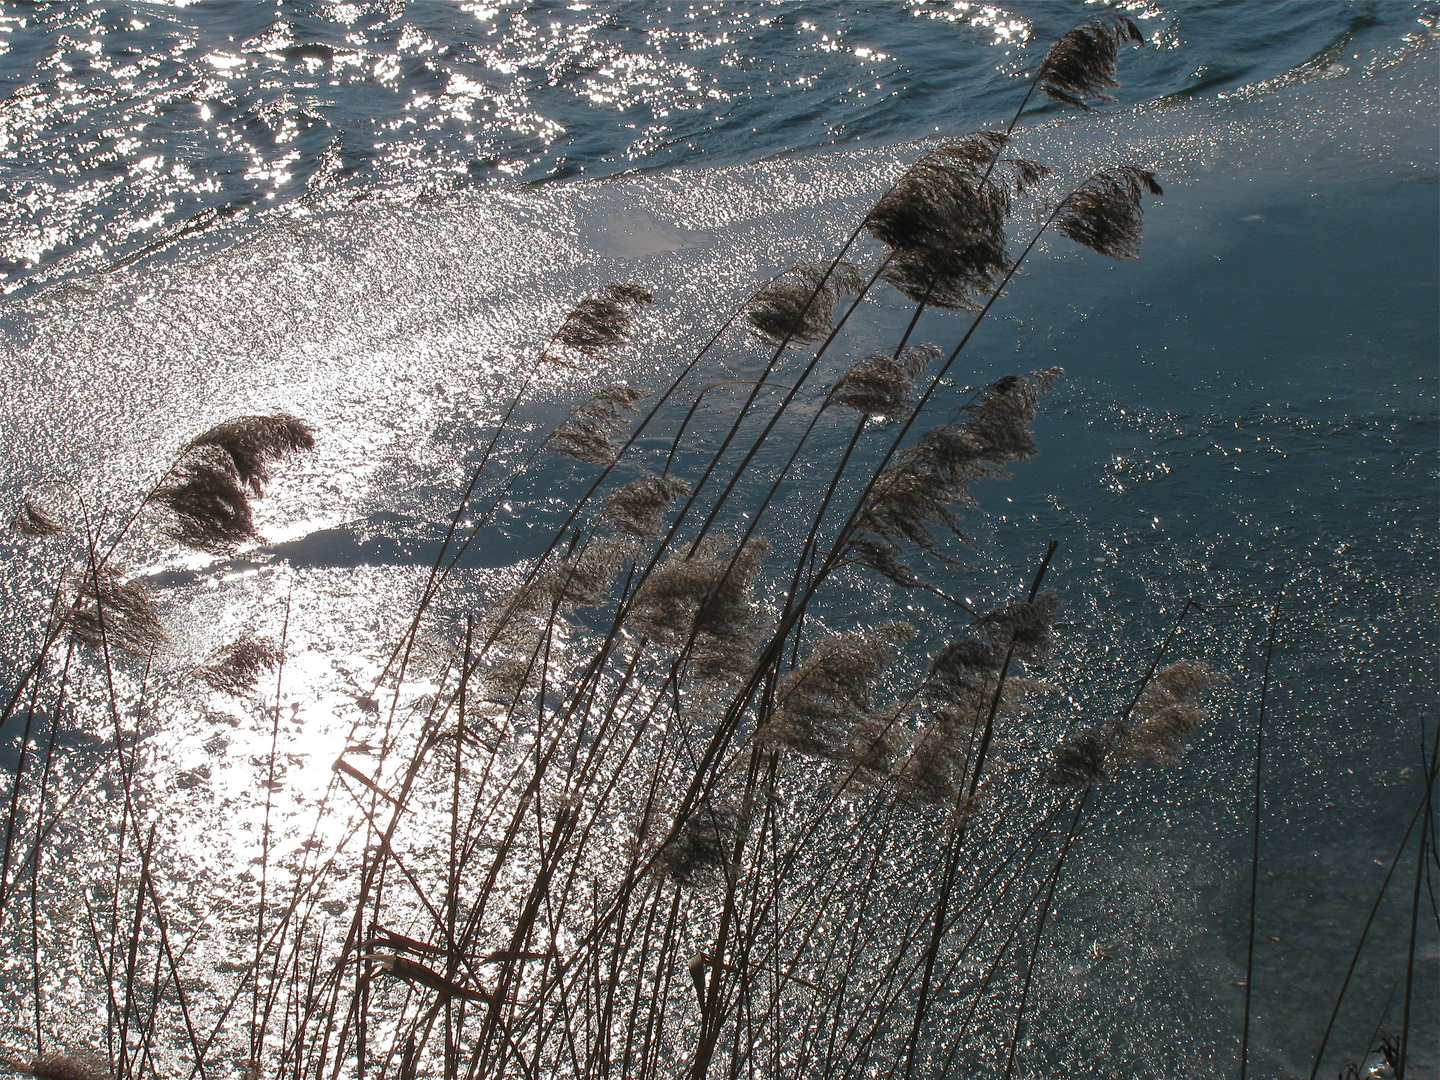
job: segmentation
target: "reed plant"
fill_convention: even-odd
[[[182,446],[129,517],[106,530],[73,491],[53,505],[34,492],[16,508],[15,531],[37,544],[72,544],[34,659],[16,677],[0,723],[23,726],[0,860],[0,921],[10,942],[29,937],[30,1045],[11,1048],[10,1066],[44,1080],[161,1076],[378,1077],[924,1076],[1045,1071],[1045,1035],[1030,1018],[1056,900],[1102,800],[1140,763],[1176,767],[1227,678],[1184,644],[1189,623],[1233,617],[1237,607],[1192,597],[1140,671],[1092,665],[1082,692],[1056,641],[1088,630],[1059,624],[1063,594],[1047,586],[1056,544],[1039,542],[1027,586],[982,604],[958,596],[977,542],[964,528],[989,489],[1042,450],[1032,427],[1063,369],[1018,372],[956,394],[960,356],[1045,238],[1064,238],[1112,259],[1138,255],[1145,200],[1162,192],[1149,163],[1109,162],[1067,191],[1043,164],[1011,155],[1013,130],[1036,91],[1083,110],[1112,99],[1120,47],[1142,37],[1128,17],[1104,14],[1072,30],[1047,52],[1007,128],[952,139],[926,152],[881,196],[835,255],[779,273],[738,304],[662,392],[604,385],[502,475],[493,466],[542,370],[601,368],[628,341],[654,297],[634,282],[603,286],[559,319],[486,439],[409,614],[353,708],[352,737],[337,752],[312,834],[287,854],[273,825],[271,795],[282,787],[285,682],[293,613],[287,601],[281,632],[212,643],[206,662],[167,674],[165,630],[142,580],[119,562],[137,530],[218,557],[259,541],[252,505],[284,458],[312,449],[318,433],[289,414],[229,419]],[[162,893],[163,832],[141,774],[138,717],[188,686],[251,702],[267,736],[259,843],[242,904]],[[41,875],[55,827],[103,783],[108,876],[82,885],[87,981],[104,996],[103,1045],[56,1048],[52,974],[42,969]],[[448,611],[445,592],[541,455],[569,457],[585,488],[545,547],[477,610]],[[111,723],[107,753],[75,791],[54,790],[54,734],[79,682],[93,680]],[[864,299],[887,285],[914,307],[894,347],[845,361],[847,323]],[[707,356],[758,342],[767,350],[753,379],[717,379]],[[695,419],[701,400],[720,388],[745,391],[727,426],[705,431]],[[957,313],[941,346],[911,343],[923,312]],[[1042,747],[1056,697],[1087,719]],[[800,466],[822,478],[797,509],[782,496]],[[228,951],[222,970],[198,972],[202,944]]]

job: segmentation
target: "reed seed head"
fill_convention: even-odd
[[[829,263],[815,262],[797,265],[764,287],[750,300],[745,309],[745,316],[755,336],[772,345],[806,345],[821,341],[832,331],[832,308],[846,296],[859,292],[865,283],[857,268],[849,262],[839,261],[832,270]]]
[[[968,760],[968,752],[974,736],[974,717],[959,710],[945,708],[934,711],[928,725],[894,775],[901,801],[912,805],[952,803],[957,796],[964,778]]]
[[[960,536],[955,506],[974,502],[969,486],[978,479],[1004,477],[1000,466],[1013,460],[1028,460],[1038,451],[1030,427],[1037,413],[1039,396],[1054,385],[1063,369],[1054,368],[1032,372],[1028,378],[1012,375],[1002,378],[979,400],[965,408],[963,420],[928,431],[916,445],[905,450],[879,475],[856,521],[855,536],[864,539],[878,538],[891,544],[907,540],[940,559],[949,561],[932,529],[941,526]],[[864,553],[884,562],[887,553],[881,550]]]
[[[315,445],[313,428],[303,420],[286,413],[237,417],[219,424],[191,441],[190,448],[214,447],[229,457],[229,469],[240,482],[249,487],[256,496],[263,495],[263,484],[269,481],[269,465],[297,451],[312,451]]]
[[[555,336],[556,344],[587,359],[601,359],[607,350],[628,343],[637,313],[641,305],[653,302],[653,296],[646,288],[630,283],[617,283],[605,287],[585,299],[569,312]],[[567,367],[580,366],[548,350],[542,359]]]
[[[942,354],[935,345],[924,344],[904,350],[898,357],[889,351],[872,354],[859,361],[837,381],[825,404],[847,407],[876,418],[893,418],[909,409],[917,376]]]
[[[228,454],[213,447],[193,449],[172,473],[173,478],[156,491],[154,498],[173,516],[167,533],[182,544],[218,555],[230,554],[243,544],[258,540],[247,490],[230,466]]]
[[[1101,254],[1118,259],[1137,257],[1141,243],[1143,220],[1142,196],[1146,192],[1157,196],[1164,193],[1151,172],[1131,165],[1100,172],[1061,201],[1055,227],[1068,238]]]
[[[33,497],[25,497],[11,518],[11,529],[13,533],[32,538],[49,537],[66,533],[67,529],[50,509],[40,503]]]
[[[209,664],[197,669],[193,674],[197,679],[215,690],[235,696],[242,696],[253,691],[261,675],[274,670],[283,657],[277,645],[267,639],[247,635],[238,639],[220,651]]]
[[[859,536],[848,542],[846,559],[849,563],[870,568],[903,588],[911,588],[923,582],[908,564],[903,561],[901,549],[897,543],[882,537]]]
[[[983,615],[981,622],[994,650],[1000,654],[1013,649],[1013,657],[1031,662],[1042,657],[1050,648],[1055,615],[1062,602],[1055,592],[1047,590],[1037,594],[1035,598],[1011,604]]]
[[[1048,784],[1065,787],[1088,787],[1102,782],[1106,775],[1105,770],[1107,747],[1104,732],[1098,728],[1088,727],[1064,740],[1056,749],[1052,763],[1046,777]]]
[[[1175,763],[1183,753],[1185,742],[1210,717],[1208,712],[1197,704],[1197,700],[1209,687],[1228,680],[1199,661],[1183,660],[1159,670],[1137,700],[1131,715],[1141,717],[1140,722],[1121,730],[1129,751],[1136,756],[1162,763]]]
[[[667,476],[647,476],[616,488],[606,497],[601,513],[602,520],[618,532],[640,539],[652,539],[659,536],[663,515],[672,502],[689,494],[690,486],[678,478]]]
[[[144,584],[139,580],[125,581],[117,570],[107,566],[97,572],[88,572],[80,578],[75,587],[72,602],[65,615],[68,632],[73,640],[97,648],[103,644],[142,656],[148,656],[165,643],[166,635]]]
[[[979,616],[958,639],[948,643],[934,654],[925,688],[929,698],[977,719],[987,716],[993,703],[998,714],[1016,711],[1030,694],[1049,689],[1046,685],[1021,677],[1005,660],[1037,661],[1050,647],[1054,615],[1061,603],[1057,595],[1047,591],[1027,600],[1001,607]],[[1000,683],[1002,670],[1006,673],[1005,681]]]
[[[269,477],[269,466],[294,451],[314,449],[313,429],[306,423],[284,412],[271,415],[238,417],[215,426],[190,442],[179,464],[151,498],[170,512],[169,536],[183,544],[218,555],[232,554],[240,545],[260,539],[254,527],[250,496],[260,496]]]
[[[508,708],[538,690],[540,683],[541,667],[540,659],[527,650],[497,662],[486,674],[484,680],[485,692],[482,700]]]
[[[900,709],[892,709],[884,712],[871,713],[862,717],[852,730],[841,755],[841,761],[855,771],[852,783],[867,787],[877,787],[886,780],[901,752],[896,729],[900,718]]]
[[[635,556],[638,548],[633,541],[601,538],[592,540],[573,552],[555,561],[515,594],[503,608],[511,612],[531,615],[543,620],[548,619],[553,612],[566,613],[580,607],[593,606],[603,603],[609,595],[611,584],[624,561]]]
[[[919,159],[877,203],[865,221],[868,232],[891,249],[882,276],[911,300],[944,308],[978,310],[1010,267],[1006,249],[1005,224],[1010,212],[1012,191],[1020,194],[1049,174],[1049,170],[1035,162],[998,157],[1009,137],[999,132],[979,132],[941,147]]]
[[[110,1070],[96,1062],[79,1057],[53,1052],[39,1054],[30,1064],[21,1066],[21,1070],[38,1080],[110,1080]]]
[[[849,730],[863,723],[873,710],[873,690],[890,658],[890,647],[909,639],[915,633],[911,627],[897,621],[869,631],[832,635],[817,643],[807,659],[779,680],[775,709],[755,734],[758,742],[785,747],[800,754],[835,760],[844,758]]]
[[[865,222],[868,232],[891,249],[882,277],[913,301],[944,308],[976,309],[980,297],[992,291],[998,278],[1009,269],[1005,229],[1010,203],[1008,186],[986,173],[1006,139],[1000,133],[982,132],[918,160],[876,204]]]
[[[1087,98],[1109,103],[1116,100],[1108,91],[1119,86],[1117,61],[1118,47],[1127,40],[1139,45],[1145,42],[1135,21],[1121,14],[1108,14],[1093,17],[1067,33],[1052,45],[1042,63],[1039,74],[1039,86],[1050,97],[1088,111],[1094,110]]]
[[[951,561],[932,530],[940,526],[964,539],[959,530],[959,516],[952,508],[953,504],[972,501],[967,483],[951,483],[943,476],[923,466],[902,452],[900,459],[886,468],[875,482],[857,519],[856,531],[861,534],[870,533],[893,546],[906,540],[942,561]]]
[[[930,692],[945,700],[959,700],[978,691],[988,675],[998,670],[1003,661],[1004,654],[981,629],[972,627],[964,636],[943,646],[932,658],[927,687]]]
[[[714,680],[741,675],[747,670],[752,649],[760,631],[760,614],[753,596],[755,579],[770,544],[761,537],[751,538],[735,553],[727,555],[725,541],[708,537],[692,555],[674,555],[652,572],[635,592],[630,618],[632,628],[657,642],[679,647],[694,637],[691,652],[691,673],[703,679]]]
[[[613,438],[637,412],[636,403],[647,396],[649,392],[626,385],[607,386],[595,393],[589,401],[573,410],[565,421],[546,440],[556,451],[588,464],[609,466],[618,459],[620,448]]]
[[[681,826],[674,837],[664,844],[657,859],[657,866],[661,872],[679,884],[689,886],[703,883],[715,878],[729,863],[738,829],[738,814],[729,802],[706,800]]]
[[[1191,660],[1180,660],[1158,671],[1153,682],[1174,700],[1185,702],[1193,701],[1197,696],[1215,685],[1228,682],[1227,676],[1214,671],[1202,662]]]

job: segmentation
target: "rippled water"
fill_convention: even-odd
[[[884,145],[968,126],[1004,122],[1037,58],[1087,9],[1066,2],[1015,6],[909,0],[900,5],[749,3],[274,3],[234,0],[201,4],[11,3],[0,17],[0,269],[7,294],[66,276],[125,264],[177,243],[221,242],[276,215],[294,219],[400,186],[406,199],[460,189],[742,162],[850,143]],[[1213,94],[1311,65],[1343,64],[1410,29],[1420,8],[1398,3],[1162,4],[1145,1],[1120,5],[1137,18],[1151,44],[1126,62],[1122,100],[1130,102]],[[1038,119],[1058,113],[1052,105],[1035,109]]]
[[[594,386],[622,380],[660,387],[757,283],[798,259],[829,254],[930,135],[1003,120],[1042,49],[1092,6],[848,5],[5,5],[6,258],[0,491],[9,499],[65,481],[112,525],[131,510],[185,440],[227,416],[289,408],[317,426],[317,451],[284,466],[257,508],[265,544],[230,560],[177,552],[146,523],[123,555],[156,593],[171,642],[153,665],[119,665],[121,716],[109,715],[94,661],[78,658],[74,703],[54,725],[37,713],[22,793],[35,806],[39,756],[55,747],[47,805],[57,824],[37,882],[48,1038],[104,1050],[85,904],[104,902],[118,811],[113,736],[136,740],[139,815],[157,824],[156,873],[196,984],[231,992],[254,945],[258,853],[268,828],[276,883],[322,867],[313,926],[343,936],[364,823],[333,791],[332,761],[348,745],[387,749],[349,757],[389,785],[415,732],[356,707],[405,624],[451,512],[500,409],[568,306],[606,281],[642,280],[657,296],[635,343],[603,371],[549,371],[520,411],[523,433],[499,446],[498,477],[526,462],[533,443]],[[1420,741],[1435,719],[1437,439],[1435,47],[1432,4],[1134,4],[1151,44],[1122,58],[1122,103],[1093,117],[1037,108],[1019,145],[1073,181],[1100,163],[1135,160],[1159,171],[1167,194],[1150,205],[1141,259],[1120,264],[1047,240],[970,345],[938,424],[968,386],[1058,363],[1067,371],[1036,424],[1042,451],[965,515],[977,546],[943,584],[981,606],[1013,597],[1052,538],[1061,542],[1049,580],[1067,601],[1054,706],[1005,738],[1020,802],[1052,745],[1143,666],[1185,599],[1281,601],[1285,621],[1272,675],[1252,1066],[1256,1075],[1305,1076],[1369,904],[1419,796]],[[1047,930],[1029,1059],[1037,1075],[1209,1076],[1235,1068],[1248,900],[1249,790],[1264,618],[1248,606],[1190,624],[1182,646],[1230,675],[1217,711],[1180,768],[1135,770],[1106,791]],[[431,646],[402,702],[424,704],[472,614],[547,543],[592,474],[546,457],[527,467],[425,628]],[[1326,1072],[1360,1056],[1373,1028],[1393,1029],[1410,907],[1392,896],[1359,969]],[[4,540],[5,682],[24,668],[57,577],[77,559],[74,542]],[[906,687],[952,624],[947,610],[856,576],[816,616],[834,630],[902,614],[921,631],[892,688]],[[197,690],[186,672],[247,629],[285,642],[286,667],[254,703]],[[29,907],[7,910],[0,1039],[17,1053],[33,1045]],[[827,423],[763,527],[781,553],[793,547],[848,429]],[[894,341],[909,309],[890,292],[858,312],[833,367]],[[818,404],[802,397],[741,484],[753,504]],[[759,347],[732,332],[689,389],[758,371]],[[677,468],[691,477],[739,398],[712,394]],[[891,868],[897,883],[924,890],[933,839],[918,828]],[[1438,955],[1433,933],[1421,941],[1419,1014],[1434,1016]],[[952,346],[965,321],[927,312],[916,337]],[[850,857],[842,830],[804,869],[817,880]],[[629,806],[622,791],[596,866],[621,851]],[[405,851],[435,850],[434,817],[418,814]],[[686,940],[703,950],[714,922],[703,898]],[[881,938],[904,921],[899,901],[872,912]],[[164,1032],[166,1061],[187,1061],[183,1030]],[[0,758],[14,776],[21,742],[11,725]],[[674,423],[638,449],[661,457]],[[1435,1068],[1433,1036],[1416,1067]],[[244,1060],[243,1030],[224,1060]]]

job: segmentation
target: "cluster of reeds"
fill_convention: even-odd
[[[984,1064],[1008,1077],[1045,1038],[1025,1025],[1045,926],[1067,863],[1122,763],[1173,764],[1208,717],[1205,692],[1224,677],[1178,649],[1182,621],[1206,608],[1189,603],[1143,673],[1119,672],[1079,708],[1089,717],[1034,761],[1048,701],[1069,691],[1048,674],[1062,597],[1046,587],[1053,542],[1021,592],[978,606],[953,595],[970,540],[962,527],[984,490],[1040,451],[1032,426],[1062,369],[1011,373],[954,401],[948,380],[971,337],[1043,237],[1054,233],[1114,259],[1137,255],[1145,197],[1161,190],[1148,166],[1114,162],[1065,192],[1042,164],[1010,155],[1013,128],[1034,90],[1087,109],[1116,86],[1117,47],[1141,35],[1125,16],[1099,16],[1051,47],[1008,129],[957,138],[926,153],[880,198],[836,256],[779,274],[740,305],[662,393],[606,385],[539,443],[513,475],[492,479],[487,471],[538,371],[603,361],[627,341],[651,293],[631,283],[603,287],[559,320],[482,449],[405,630],[356,707],[354,742],[340,749],[320,814],[349,816],[351,831],[331,848],[315,834],[283,868],[275,853],[268,794],[246,946],[220,978],[195,981],[184,943],[152,869],[159,829],[136,790],[136,741],[113,677],[119,649],[145,670],[165,640],[153,603],[113,557],[140,513],[104,538],[84,519],[74,575],[58,593],[39,658],[19,681],[2,718],[32,726],[59,715],[85,649],[106,676],[114,722],[114,876],[84,894],[94,972],[106,995],[108,1072],[119,1079],[159,1074],[164,1051],[200,1076],[380,1076],[947,1075]],[[141,504],[175,542],[220,555],[258,539],[250,507],[279,458],[314,445],[305,423],[283,415],[229,420],[189,443]],[[544,552],[483,609],[440,617],[442,592],[537,454],[568,455],[592,478]],[[37,877],[53,822],[48,751],[23,814],[15,777],[0,875],[0,919],[29,885],[35,1045],[15,1063],[43,1080],[88,1080],[87,1065],[52,1052],[40,959]],[[254,695],[262,675],[283,686],[284,636],[220,642],[189,680],[226,695]],[[837,360],[851,312],[884,282],[914,306],[896,347],[846,364]],[[704,360],[738,322],[771,351],[758,379],[708,383]],[[767,536],[785,481],[828,455],[827,471],[798,528]],[[696,404],[721,384],[749,387],[728,426],[695,438]],[[945,347],[910,344],[925,309],[964,312]],[[34,498],[18,509],[16,529],[39,539],[61,532],[64,517]],[[916,596],[952,628],[941,636],[875,609]],[[264,705],[272,731],[266,790],[276,787],[282,694]],[[835,629],[855,591],[871,597],[869,619]],[[760,450],[788,438],[782,463],[761,476]],[[681,447],[702,461],[692,475],[671,475]],[[1020,206],[1041,209],[1013,252]],[[811,419],[797,438],[780,421],[808,406]],[[663,463],[640,435],[670,433]],[[444,649],[421,642],[451,630]]]

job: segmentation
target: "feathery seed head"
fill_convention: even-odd
[[[1037,450],[1030,426],[1037,414],[1039,395],[1055,384],[1061,370],[1051,368],[1024,377],[1012,375],[1000,379],[983,397],[965,408],[963,420],[926,432],[916,445],[901,452],[877,478],[856,521],[856,537],[911,542],[940,559],[949,561],[932,529],[938,525],[960,535],[954,506],[973,502],[970,486],[975,480],[1005,476],[999,467],[1010,461],[1032,458]],[[884,550],[865,554],[885,556]]]
[[[844,296],[856,293],[864,286],[864,280],[852,263],[841,261],[831,270],[828,263],[808,263],[797,265],[760,290],[749,302],[745,310],[745,316],[755,336],[776,347],[788,339],[789,345],[807,345],[823,340],[832,330],[832,309]]]
[[[693,636],[691,671],[701,678],[714,680],[744,673],[760,627],[758,608],[753,598],[754,582],[769,545],[763,538],[753,537],[735,554],[725,554],[725,541],[708,537],[693,555],[673,555],[653,571],[635,593],[630,619],[633,629],[665,645],[682,646]]]
[[[142,656],[149,655],[166,642],[166,634],[142,581],[124,581],[117,569],[107,566],[98,571],[85,573],[75,585],[73,600],[65,615],[68,631],[73,640],[97,648],[103,644]]]
[[[1182,754],[1185,742],[1210,715],[1195,703],[1197,698],[1211,686],[1229,680],[1199,661],[1181,660],[1158,671],[1137,700],[1131,715],[1142,717],[1140,723],[1120,729],[1131,753],[1160,763],[1175,763]]]
[[[1050,785],[1068,787],[1088,787],[1105,780],[1106,741],[1103,731],[1092,726],[1064,740],[1056,749],[1052,763],[1046,778]]]
[[[196,678],[215,690],[240,697],[252,691],[263,673],[274,670],[282,658],[279,648],[271,641],[246,635],[222,649],[210,663],[193,672]]]
[[[1000,653],[1013,648],[1015,657],[1026,661],[1038,659],[1049,649],[1055,614],[1062,602],[1055,592],[1047,590],[1038,594],[1035,599],[1015,603],[988,613],[981,620],[993,648]]]
[[[68,531],[50,509],[41,504],[32,497],[26,497],[11,518],[11,529],[13,533],[34,538],[55,536]]]
[[[959,791],[965,775],[970,745],[974,734],[974,718],[958,710],[941,708],[932,714],[932,719],[894,775],[902,801],[911,804],[941,804],[953,802]]]
[[[844,755],[846,731],[863,723],[873,709],[873,689],[889,659],[889,646],[903,642],[913,635],[913,629],[904,623],[891,623],[871,631],[832,635],[817,643],[806,660],[779,680],[775,711],[761,725],[756,734],[757,742],[781,745],[801,754],[837,760]]]
[[[243,544],[257,540],[248,492],[231,467],[228,453],[213,447],[192,449],[172,473],[172,479],[157,489],[153,498],[171,513],[168,534],[180,543],[218,555],[230,554]]]
[[[1107,92],[1120,85],[1117,76],[1117,47],[1126,40],[1143,45],[1144,39],[1136,23],[1125,15],[1111,14],[1093,17],[1070,31],[1052,45],[1042,63],[1039,75],[1039,87],[1052,98],[1088,111],[1094,110],[1087,97],[1108,103],[1117,100]]]
[[[854,769],[853,783],[867,787],[878,787],[887,777],[901,751],[897,743],[896,726],[899,720],[898,709],[882,713],[871,713],[862,717],[852,730],[841,755],[841,761]]]
[[[241,416],[217,425],[190,442],[179,464],[151,498],[171,513],[169,536],[183,544],[218,555],[230,554],[243,544],[260,539],[254,528],[250,497],[261,495],[269,476],[269,466],[294,451],[314,449],[313,431],[307,423],[284,412],[266,416]]]
[[[39,1054],[29,1065],[21,1066],[21,1070],[38,1080],[110,1080],[109,1070],[98,1063],[79,1057],[53,1052]]]
[[[1006,657],[1028,661],[1039,659],[1050,646],[1054,615],[1061,602],[1056,594],[1046,590],[1034,599],[1013,603],[981,615],[959,638],[943,646],[932,658],[926,689],[931,698],[972,714],[983,713],[989,710]],[[1016,676],[1008,672],[996,710],[1003,713],[1017,709],[1029,694],[1048,687]]]
[[[1199,694],[1215,685],[1228,682],[1228,676],[1214,671],[1202,662],[1191,660],[1180,660],[1159,670],[1153,681],[1178,702],[1192,702]]]
[[[929,678],[929,688],[944,698],[955,699],[973,692],[979,687],[981,679],[989,673],[998,670],[1004,655],[981,629],[971,629],[966,635],[945,645],[932,656]]]
[[[886,538],[860,536],[850,541],[847,546],[847,560],[853,564],[868,567],[902,587],[910,588],[920,584],[921,580],[911,567],[903,561],[899,545]]]
[[[301,419],[286,413],[237,417],[217,425],[191,441],[190,448],[214,447],[229,458],[228,469],[239,482],[249,487],[256,496],[263,494],[263,484],[269,480],[268,466],[293,452],[314,450],[314,429]]]
[[[1101,254],[1118,259],[1137,257],[1139,251],[1143,222],[1142,196],[1146,192],[1157,196],[1163,193],[1152,172],[1133,166],[1125,166],[1099,173],[1061,201],[1055,227],[1068,238]]]
[[[531,648],[497,662],[485,675],[483,700],[509,710],[528,694],[536,692],[540,686],[541,664]]]
[[[600,359],[608,349],[622,345],[629,341],[636,315],[641,305],[653,302],[653,295],[642,287],[627,282],[607,286],[583,300],[567,316],[555,336],[555,343],[590,360]],[[567,367],[579,367],[572,362],[552,352],[548,352],[540,358]]]
[[[553,612],[568,612],[578,607],[599,605],[608,597],[611,584],[622,563],[636,554],[637,548],[633,541],[598,538],[560,559],[535,576],[506,606],[510,611],[529,614],[546,621]]]
[[[1006,140],[1002,134],[982,131],[920,158],[874,206],[864,224],[871,235],[891,249],[883,277],[911,300],[945,308],[976,309],[979,297],[993,291],[997,279],[1009,269],[1004,225],[1010,209],[1010,189],[990,166]]]
[[[648,396],[648,392],[624,384],[601,388],[587,403],[572,410],[567,419],[549,436],[548,441],[556,451],[588,464],[607,466],[619,459],[620,447],[613,438],[638,411],[635,403]]]
[[[657,538],[664,513],[672,502],[689,494],[691,488],[683,480],[669,476],[647,476],[616,488],[607,495],[601,513],[601,519],[618,532],[641,539]]]
[[[1159,763],[1172,764],[1178,761],[1183,752],[1185,740],[1195,732],[1208,715],[1202,710],[1185,704],[1176,704],[1157,710],[1129,732],[1129,750],[1137,756],[1150,759]]]
[[[931,530],[938,525],[963,538],[958,529],[959,517],[952,509],[952,505],[972,501],[967,484],[950,483],[944,475],[926,467],[907,451],[883,471],[874,484],[857,519],[856,532],[863,537],[867,533],[893,545],[899,541],[909,541],[942,561],[950,561],[940,542]],[[884,551],[870,551],[871,556]]]
[[[702,883],[713,878],[729,864],[738,826],[738,813],[727,801],[716,805],[708,802],[698,807],[684,823],[674,837],[662,847],[656,864],[661,872],[679,884],[688,886]]]
[[[859,361],[837,381],[825,404],[845,406],[874,417],[892,418],[905,411],[909,406],[916,378],[926,367],[942,354],[934,345],[925,344],[906,349],[898,358],[891,352],[875,353]]]

